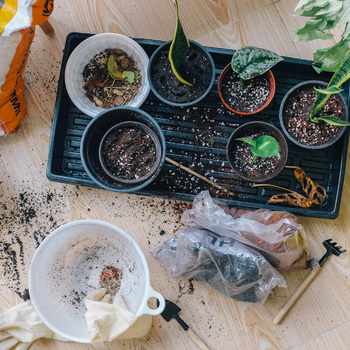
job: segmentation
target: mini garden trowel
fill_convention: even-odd
[[[176,319],[181,326],[187,333],[200,349],[205,350],[210,350],[198,337],[189,327],[179,316],[178,314],[181,310],[176,304],[168,300],[165,300],[166,302],[165,308],[161,315],[168,323],[172,318]]]

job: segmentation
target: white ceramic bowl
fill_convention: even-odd
[[[124,270],[119,291],[130,311],[139,316],[147,314],[152,315],[159,315],[164,309],[165,301],[162,295],[153,290],[150,284],[149,268],[145,257],[137,243],[126,232],[111,224],[96,220],[80,220],[63,225],[54,231],[41,243],[32,260],[29,272],[29,291],[34,308],[44,323],[52,330],[58,334],[74,342],[89,343],[90,339],[85,318],[86,308],[83,296],[99,288],[99,282],[102,269],[105,265],[111,265]],[[160,304],[157,309],[150,309],[146,302],[152,297],[158,298]]]
[[[126,36],[115,33],[104,33],[91,36],[76,47],[69,57],[65,71],[65,83],[68,94],[73,103],[84,113],[93,117],[106,109],[99,107],[89,100],[83,88],[84,83],[83,76],[83,72],[84,68],[95,55],[109,48],[114,49],[121,49],[136,62],[142,79],[142,84],[138,93],[133,100],[125,105],[128,106],[138,108],[145,100],[149,94],[150,88],[147,77],[147,73],[149,58],[141,46],[134,40]]]

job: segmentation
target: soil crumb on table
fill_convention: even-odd
[[[112,296],[114,296],[119,292],[121,284],[121,280],[123,275],[123,271],[121,269],[111,266],[105,266],[102,271],[100,280],[100,284],[101,288],[106,288],[108,294]]]

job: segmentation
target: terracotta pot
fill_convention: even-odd
[[[276,127],[271,124],[265,122],[257,121],[253,121],[244,124],[237,128],[231,135],[228,141],[226,148],[226,153],[227,159],[231,168],[236,174],[236,175],[245,180],[252,182],[264,182],[269,180],[275,177],[282,171],[285,166],[288,156],[288,147],[285,139],[282,133]],[[276,168],[272,173],[258,177],[250,177],[244,174],[237,169],[234,164],[234,159],[232,150],[237,138],[241,137],[247,131],[252,128],[257,129],[266,129],[270,131],[272,136],[276,139],[279,145],[280,150],[280,159]]]
[[[222,101],[227,108],[233,112],[237,114],[244,115],[250,115],[255,114],[261,111],[267,107],[271,102],[275,94],[276,89],[276,85],[274,76],[271,70],[270,70],[263,74],[268,77],[271,89],[270,94],[266,102],[259,109],[249,112],[244,112],[238,111],[233,108],[226,102],[222,93],[222,86],[224,79],[228,73],[232,72],[231,62],[223,70],[220,75],[218,82],[218,89],[219,95]]]
[[[332,145],[340,139],[346,130],[346,126],[342,127],[336,136],[330,141],[322,145],[317,145],[313,146],[304,144],[299,142],[290,135],[286,127],[285,128],[283,113],[284,115],[284,109],[285,105],[292,94],[298,89],[300,89],[304,86],[311,85],[315,86],[316,85],[321,85],[325,88],[327,87],[327,83],[323,81],[315,80],[308,80],[310,81],[305,81],[298,84],[289,90],[284,97],[280,105],[279,114],[280,124],[283,131],[289,140],[295,144],[303,148],[314,150],[322,149],[328,147]],[[339,95],[342,101],[344,106],[345,120],[349,121],[349,115],[348,106],[344,98],[340,92]]]

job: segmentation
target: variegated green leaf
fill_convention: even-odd
[[[325,103],[326,103],[330,96],[330,94],[327,94],[321,93],[318,91],[316,91],[316,99],[314,104],[313,109],[310,115],[310,118],[313,118],[322,108]]]
[[[251,151],[256,155],[262,157],[270,157],[275,156],[279,158],[280,158],[279,149],[279,145],[277,141],[274,137],[268,135],[264,135],[260,137],[259,137],[256,142],[256,148],[251,147]]]
[[[348,22],[345,27],[344,32],[342,34],[342,38],[343,40],[348,38],[350,33],[350,25]]]
[[[318,6],[323,6],[330,2],[332,0],[300,0],[296,7],[295,7],[294,11],[303,10],[303,9]]]
[[[313,119],[314,122],[318,122],[322,120],[331,125],[340,126],[349,126],[350,124],[350,123],[346,121],[333,116],[321,116]]]
[[[343,6],[341,10],[338,15],[338,18],[337,27],[341,26],[350,21],[350,0],[343,0]]]
[[[237,138],[236,140],[242,141],[247,143],[253,146],[254,147],[256,147],[256,142],[257,144],[256,140],[251,139],[247,138]]]
[[[255,47],[248,46],[237,50],[232,59],[231,64],[233,71],[237,73],[242,80],[247,80],[260,75],[271,69],[274,65],[283,60],[283,58],[276,54],[268,50]]]
[[[316,16],[331,20],[331,19],[335,20],[343,6],[343,2],[341,1],[332,1],[320,10],[317,12]]]
[[[295,30],[295,36],[293,42],[297,42],[299,41],[306,42],[317,39],[321,39],[325,40],[329,39],[333,37],[333,35],[322,30],[320,30],[320,26],[322,25],[323,21],[322,19],[321,21],[313,22],[307,21],[307,22],[303,28],[300,29],[294,28],[291,29]]]
[[[184,57],[187,50],[190,46],[189,42],[185,34],[179,18],[178,4],[175,0],[176,16],[176,27],[174,36],[169,52],[169,58],[171,65],[173,71],[176,77],[183,83],[191,86],[193,85],[180,76],[179,69]]]
[[[349,50],[338,67],[328,85],[329,86],[330,86],[334,85],[339,87],[346,81],[350,78],[350,50]]]
[[[341,92],[341,91],[345,91],[344,90],[339,88],[340,87],[335,86],[331,86],[324,89],[320,89],[314,88],[314,90],[320,93],[325,95],[329,95]]]

